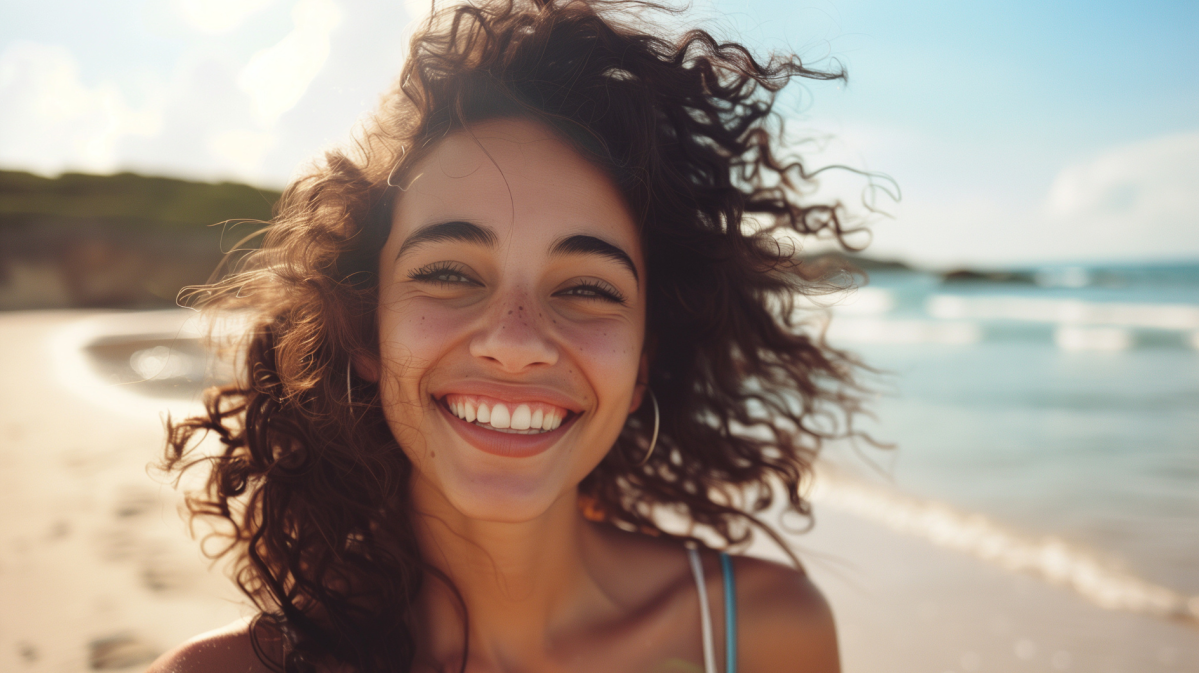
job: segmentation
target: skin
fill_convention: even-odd
[[[674,543],[590,523],[579,512],[577,486],[612,447],[627,417],[642,401],[646,376],[644,263],[638,233],[619,193],[604,174],[546,128],[531,121],[505,119],[482,123],[447,137],[416,169],[394,213],[392,234],[380,255],[379,358],[355,363],[360,375],[378,381],[389,426],[416,467],[412,492],[421,547],[427,559],[451,578],[466,602],[470,634],[469,671],[638,671],[662,673],[703,670],[698,596],[684,550]],[[740,672],[839,671],[833,619],[821,594],[800,571],[756,559],[736,560]],[[551,398],[572,414],[535,455],[505,455],[505,433],[467,428],[441,402],[447,394],[481,392],[514,402]],[[450,591],[430,580],[419,597],[418,671],[458,670],[462,655],[461,616]],[[253,654],[244,623],[202,636],[159,659],[150,672],[267,670]],[[714,623],[723,624],[724,598],[717,558],[708,552],[704,560]],[[590,243],[564,250],[561,241],[595,239],[624,255]],[[717,657],[723,663],[725,643],[718,628]],[[429,238],[430,227],[441,227],[442,236]]]

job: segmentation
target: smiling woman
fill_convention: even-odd
[[[210,393],[207,414],[171,427],[167,467],[211,466],[207,489],[189,500],[194,515],[226,520],[239,584],[261,611],[252,621],[201,636],[163,657],[153,670],[422,671],[836,671],[838,656],[829,608],[801,570],[724,553],[745,547],[755,529],[783,542],[758,516],[781,493],[790,511],[809,514],[799,487],[823,438],[850,432],[858,407],[850,359],[825,347],[797,321],[792,298],[823,286],[775,232],[843,235],[837,204],[801,204],[794,197],[806,174],[798,160],[782,158],[770,103],[792,76],[830,78],[787,57],[760,64],[742,48],[694,30],[672,43],[630,13],[644,4],[537,1],[462,6],[434,15],[415,37],[398,89],[388,96],[352,153],[331,153],[319,169],[290,186],[263,245],[238,272],[195,293],[211,309],[252,309],[260,316],[248,337],[241,381]],[[208,430],[220,436],[224,448],[217,455],[192,455],[193,438]],[[667,529],[659,520],[665,511],[681,514],[690,527]]]
[[[367,378],[381,381],[380,397],[394,435],[425,477],[413,486],[418,503],[424,483],[434,486],[428,496],[473,519],[495,518],[514,522],[534,519],[575,488],[615,443],[627,416],[639,406],[647,371],[644,365],[645,293],[638,268],[644,265],[638,230],[612,181],[542,125],[532,121],[505,119],[482,122],[446,138],[434,152],[414,167],[415,177],[396,206],[391,235],[380,256],[379,323],[381,372],[369,366]],[[426,406],[405,405],[405,400],[427,400]],[[548,451],[555,446],[570,446],[571,451]]]

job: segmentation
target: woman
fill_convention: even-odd
[[[809,514],[799,490],[817,448],[857,413],[850,361],[793,325],[792,297],[818,285],[775,232],[843,235],[836,207],[795,201],[807,178],[799,162],[781,156],[772,97],[791,77],[839,77],[806,69],[794,58],[759,63],[743,48],[694,31],[676,42],[656,37],[628,3],[502,1],[437,13],[414,38],[398,89],[387,97],[351,153],[330,153],[324,165],[288,188],[264,243],[235,275],[203,290],[208,305],[259,311],[245,351],[245,379],[210,395],[207,415],[173,426],[166,461],[171,469],[210,463],[209,488],[191,499],[192,512],[230,523],[239,585],[262,611],[254,620],[199,637],[161,658],[153,671],[837,671],[838,657],[831,613],[802,570],[710,550],[744,547],[755,529],[783,541],[756,517],[782,492],[789,510]],[[210,431],[221,437],[222,452],[190,459],[193,436]]]

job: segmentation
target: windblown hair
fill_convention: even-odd
[[[409,671],[414,661],[415,598],[424,581],[450,581],[421,559],[408,499],[412,466],[387,427],[375,384],[348,375],[351,357],[377,355],[378,254],[391,229],[391,210],[410,169],[448,134],[486,119],[519,117],[544,123],[611,176],[633,214],[647,253],[649,383],[660,405],[661,427],[657,448],[642,467],[653,416],[648,404],[630,417],[617,443],[579,487],[587,517],[629,530],[687,538],[661,530],[654,513],[669,509],[690,519],[710,543],[741,547],[759,529],[786,547],[773,529],[757,518],[781,492],[789,511],[811,516],[800,489],[823,440],[852,433],[860,399],[852,358],[825,345],[819,328],[802,317],[794,298],[827,289],[827,275],[800,260],[789,234],[832,237],[848,248],[840,203],[802,203],[814,174],[783,145],[782,119],[773,108],[777,92],[793,78],[839,79],[844,73],[811,70],[791,55],[760,61],[743,46],[695,29],[674,39],[644,20],[645,10],[674,12],[645,2],[568,0],[496,0],[437,11],[415,35],[398,84],[347,150],[334,152],[286,190],[261,245],[226,278],[191,292],[197,303],[220,309],[251,309],[256,316],[241,354],[245,364],[237,382],[208,392],[205,415],[170,424],[165,467],[177,471],[208,464],[207,488],[189,495],[191,514],[224,522],[240,588],[264,611],[258,627],[279,629],[289,641],[285,660],[266,663],[293,672],[339,661],[359,671]],[[211,432],[221,439],[221,450],[202,454],[194,441]]]

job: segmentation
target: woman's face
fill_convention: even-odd
[[[416,167],[395,208],[391,234],[380,256],[380,300],[378,309],[381,397],[391,430],[416,467],[414,489],[419,504],[447,503],[469,518],[497,521],[527,521],[545,512],[556,499],[573,491],[613,445],[629,413],[640,403],[645,319],[645,269],[638,233],[620,194],[608,178],[540,123],[507,119],[485,122],[449,136]]]

